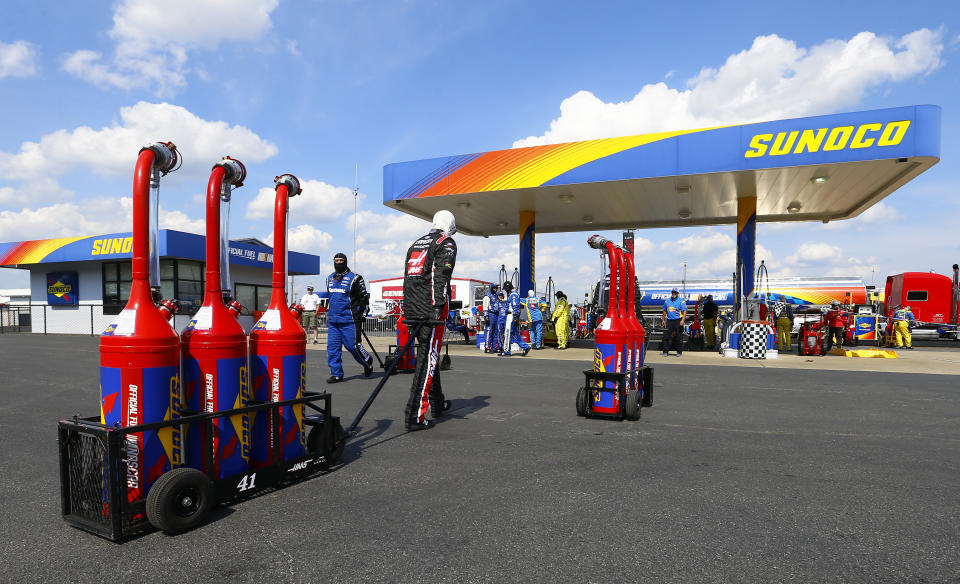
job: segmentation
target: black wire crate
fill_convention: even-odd
[[[209,413],[192,413],[166,421],[127,427],[105,426],[95,417],[60,420],[58,430],[62,516],[68,524],[113,541],[120,541],[155,528],[171,534],[189,530],[202,523],[217,505],[248,498],[264,491],[302,480],[336,463],[342,454],[347,437],[337,416],[332,415],[330,393],[304,392],[304,397],[276,402],[253,402],[244,407]],[[254,413],[261,410],[269,410],[274,464],[250,468],[247,472],[218,479],[213,476],[213,464],[204,465],[208,472],[185,466],[176,466],[159,477],[144,496],[131,495],[127,483],[127,437],[143,432],[167,428],[203,427],[203,436],[214,436],[213,425],[218,418]],[[303,432],[308,433],[304,456],[283,459],[280,431],[281,408],[304,405]],[[214,454],[211,439],[204,439],[202,448],[204,460],[212,462]]]

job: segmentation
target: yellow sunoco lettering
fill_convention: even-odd
[[[745,153],[745,157],[751,158],[756,157],[762,157],[766,153],[767,145],[765,142],[770,142],[773,138],[773,134],[759,134],[753,136],[750,145],[750,149]]]
[[[823,150],[826,151],[830,151],[841,150],[845,148],[853,132],[853,126],[843,126],[834,128],[831,130]]]
[[[129,238],[124,238],[122,246],[122,252],[125,253],[129,253],[132,247],[132,237],[127,237]]]
[[[794,154],[802,153],[805,149],[809,152],[818,152],[827,134],[828,128],[820,128],[816,130],[804,130],[801,134]]]
[[[851,149],[860,148],[866,148],[871,146],[874,142],[874,138],[863,139],[867,131],[874,132],[881,130],[883,126],[878,123],[873,124],[865,124],[860,126],[854,136],[850,146]]]
[[[120,253],[122,246],[122,238],[113,238],[110,243],[110,251],[109,253],[113,254]]]
[[[911,123],[908,119],[902,121],[890,122],[884,129],[882,134],[877,143],[880,146],[898,145],[902,140]]]
[[[788,134],[785,132],[778,133],[775,141],[770,150],[770,155],[775,156],[789,154],[800,131],[793,131]],[[785,137],[788,140],[785,142]]]
[[[876,146],[892,146],[900,144],[911,124],[910,119],[885,123],[869,123],[856,126],[844,126],[781,132],[775,134],[758,134],[753,136],[744,156],[750,158],[762,157],[766,155],[775,156],[790,154],[814,153],[821,151],[836,151],[849,148],[854,149],[870,148]]]
[[[102,242],[101,240],[94,240],[93,245],[93,247],[91,251],[91,255],[100,255]]]

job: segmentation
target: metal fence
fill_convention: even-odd
[[[363,320],[363,330],[368,337],[395,337],[396,333],[396,322],[397,318],[394,316],[386,316],[382,317],[368,317]],[[327,314],[318,315],[319,338],[324,342],[327,336]],[[464,338],[462,333],[445,329],[444,336],[444,342],[455,341],[463,341]],[[314,334],[312,330],[308,332],[308,338],[312,339]]]
[[[21,333],[98,335],[117,318],[115,314],[104,314],[103,304],[85,304],[65,306],[36,304],[32,305],[0,305],[0,334]],[[363,321],[363,331],[370,337],[394,337],[396,333],[396,316],[368,317]],[[174,317],[174,329],[181,332],[193,317],[189,315],[179,314]],[[254,315],[240,315],[239,320],[247,334],[256,322]],[[326,314],[318,316],[319,336],[325,341],[327,334],[327,325]],[[445,330],[445,340],[463,340],[462,333]],[[313,339],[313,331],[309,331],[309,336]]]
[[[29,305],[6,305],[0,305],[0,334],[6,333],[23,332],[31,332],[31,309]]]

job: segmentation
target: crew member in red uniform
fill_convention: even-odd
[[[448,315],[450,282],[455,264],[457,252],[456,244],[451,237],[456,230],[454,215],[450,211],[442,210],[435,214],[431,231],[414,242],[407,251],[404,280],[404,318],[409,327],[415,327],[419,321],[424,323],[417,334],[418,345],[414,377],[405,413],[405,423],[408,431],[428,429],[434,424],[426,418],[428,406],[434,419],[450,408],[450,402],[443,397],[438,367],[444,328],[444,322]]]
[[[848,318],[845,311],[842,310],[839,301],[833,301],[830,310],[825,314],[825,319],[829,328],[826,351],[829,351],[834,344],[841,349],[843,345],[845,328]]]

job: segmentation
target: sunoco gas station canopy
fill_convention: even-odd
[[[905,107],[531,147],[389,164],[384,168],[384,205],[429,220],[435,211],[448,208],[456,215],[458,230],[471,235],[518,234],[520,211],[535,211],[537,233],[624,228],[644,228],[737,223],[737,197],[757,197],[757,221],[829,221],[854,217],[940,161],[940,108],[931,104]]]

